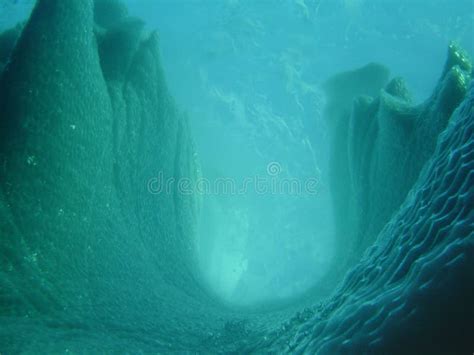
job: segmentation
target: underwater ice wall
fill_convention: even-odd
[[[117,326],[153,319],[156,324],[170,322],[181,309],[168,305],[168,313],[163,310],[167,301],[177,301],[179,296],[165,298],[179,287],[181,297],[200,292],[193,261],[194,239],[199,202],[196,197],[177,193],[176,189],[162,194],[150,194],[148,181],[162,171],[164,177],[195,179],[198,172],[192,141],[189,137],[185,118],[179,113],[167,91],[160,64],[157,35],[142,32],[142,22],[128,17],[122,5],[112,1],[95,1],[84,1],[40,0],[8,59],[2,51],[2,62],[7,63],[0,81],[0,147],[1,175],[0,222],[1,236],[0,313],[3,319],[43,319],[49,317],[72,324],[99,321]],[[2,336],[2,344],[24,338],[20,331],[15,331],[13,325],[3,324],[14,333]],[[2,35],[2,43],[12,43],[13,36],[9,32]]]
[[[328,98],[326,113],[331,134],[330,182],[335,214],[336,236],[343,248],[337,256],[337,260],[353,261],[359,259],[360,255],[373,241],[376,236],[405,199],[407,194],[417,179],[422,168],[434,151],[438,135],[445,129],[452,113],[466,94],[468,84],[472,75],[472,66],[465,53],[453,44],[449,47],[447,60],[436,88],[430,98],[420,105],[413,105],[412,97],[403,78],[395,78],[389,81],[389,70],[379,64],[370,64],[357,70],[340,74],[329,79],[324,85]]]
[[[291,331],[282,336],[272,349],[276,351],[284,346],[289,353],[348,354],[420,353],[451,354],[462,354],[472,352],[472,342],[471,335],[474,328],[474,310],[472,306],[474,295],[474,212],[472,203],[474,194],[474,83],[471,82],[467,97],[450,118],[447,128],[439,137],[435,151],[422,170],[420,176],[400,208],[381,231],[374,244],[364,254],[360,262],[348,272],[343,282],[316,315],[307,320],[296,317]],[[470,83],[458,81],[464,89]],[[441,94],[443,85],[434,94]]]
[[[17,25],[17,26],[4,32],[0,36],[0,73],[1,73],[8,60],[11,53],[21,30],[22,25]]]

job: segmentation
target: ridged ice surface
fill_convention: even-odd
[[[318,315],[298,326],[295,335],[286,339],[287,352],[317,352],[322,354],[446,353],[470,353],[473,344],[468,340],[474,328],[474,230],[474,86],[472,86],[467,98],[453,115],[446,130],[440,136],[435,153],[425,167],[418,181],[397,214],[389,222],[358,265],[349,271],[343,282]]]
[[[370,64],[355,70],[338,74],[327,81],[325,88],[328,99],[326,114],[332,139],[331,144],[330,184],[335,210],[336,237],[343,249],[339,252],[339,260],[352,259],[352,262],[358,260],[365,249],[372,244],[375,238],[406,198],[408,193],[419,176],[424,165],[434,152],[438,136],[446,127],[453,112],[465,96],[471,76],[472,66],[467,55],[453,43],[448,48],[446,63],[437,84],[429,98],[417,106],[412,103],[411,95],[404,80],[400,78],[389,79],[388,69],[380,65]],[[351,250],[352,256],[346,251]]]

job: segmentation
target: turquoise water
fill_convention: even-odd
[[[50,0],[0,2],[0,353],[314,353],[329,354],[468,353],[473,351],[469,336],[474,328],[473,161],[472,56],[474,52],[474,5],[473,1],[279,0],[180,1]]]

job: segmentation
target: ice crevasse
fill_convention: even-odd
[[[126,351],[133,352],[272,352],[337,354],[426,353],[472,353],[470,337],[474,328],[474,127],[472,66],[460,49],[450,46],[446,66],[432,95],[424,104],[413,106],[402,79],[391,79],[386,68],[375,64],[333,77],[324,85],[328,98],[327,115],[332,137],[332,173],[347,178],[330,186],[336,211],[338,265],[334,265],[334,289],[326,294],[316,288],[293,304],[271,310],[242,311],[223,304],[204,287],[196,263],[194,236],[201,206],[199,197],[177,193],[150,194],[146,182],[160,170],[168,177],[198,179],[200,171],[187,122],[168,92],[160,62],[158,35],[145,33],[143,22],[130,16],[119,2],[108,0],[39,0],[26,25],[0,34],[0,236],[0,351],[5,353]],[[393,173],[402,168],[407,174]]]

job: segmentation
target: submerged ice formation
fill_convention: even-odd
[[[465,100],[450,118],[447,129],[439,136],[435,152],[425,165],[419,177],[400,208],[381,231],[374,244],[364,254],[360,262],[349,271],[341,285],[320,309],[320,313],[312,318],[295,326],[294,334],[290,337],[284,336],[288,352],[316,351],[321,354],[371,353],[423,353],[462,354],[472,351],[471,333],[474,328],[474,311],[472,307],[474,296],[474,210],[474,85],[471,86]],[[458,79],[455,89],[466,89],[467,82]],[[447,86],[441,84],[433,97],[439,97]],[[451,87],[449,98],[459,93]]]
[[[336,212],[336,234],[345,250],[337,256],[342,261],[345,257],[349,263],[359,259],[361,254],[373,241],[376,236],[405,199],[407,194],[417,179],[422,168],[434,151],[438,135],[445,129],[450,117],[465,95],[471,76],[472,67],[465,54],[453,44],[448,49],[448,58],[434,93],[423,104],[413,106],[410,94],[402,77],[389,80],[389,70],[380,65],[370,64],[358,70],[337,75],[327,81],[325,87],[328,97],[326,113],[332,138],[330,169],[331,190]]]
[[[185,118],[179,113],[167,91],[160,64],[157,34],[144,34],[141,21],[129,18],[122,6],[113,1],[96,1],[95,15],[93,1],[46,1],[38,2],[9,59],[0,83],[1,137],[0,141],[1,179],[0,215],[1,243],[0,311],[4,323],[9,319],[43,319],[47,317],[82,329],[84,323],[119,328],[125,325],[171,322],[179,313],[180,307],[168,305],[174,311],[164,314],[162,297],[179,287],[182,297],[201,292],[193,262],[194,233],[199,207],[199,199],[174,191],[158,195],[149,193],[147,182],[161,171],[165,177],[194,179],[198,173],[192,141],[189,137]],[[12,332],[8,342],[16,343],[25,337],[14,322],[3,327]],[[178,302],[178,296],[167,298],[171,302]]]
[[[5,65],[0,81],[0,348],[1,352],[88,352],[97,351],[164,352],[168,351],[229,352],[391,353],[420,352],[470,353],[469,335],[473,325],[474,274],[473,215],[474,185],[474,86],[468,90],[472,67],[454,46],[450,48],[447,65],[432,97],[423,106],[411,107],[403,82],[399,78],[388,82],[388,71],[377,64],[333,78],[325,87],[329,95],[328,117],[333,123],[333,167],[343,178],[332,186],[339,226],[338,257],[351,269],[326,302],[314,306],[325,294],[317,288],[295,304],[268,310],[236,310],[220,304],[202,284],[196,265],[194,236],[200,208],[199,197],[180,193],[150,194],[146,183],[160,171],[167,177],[197,179],[200,171],[184,115],[180,114],[167,91],[160,63],[157,36],[144,33],[142,22],[128,17],[126,10],[115,0],[40,0],[23,30],[1,35],[0,62]],[[346,83],[344,93],[339,81]]]

